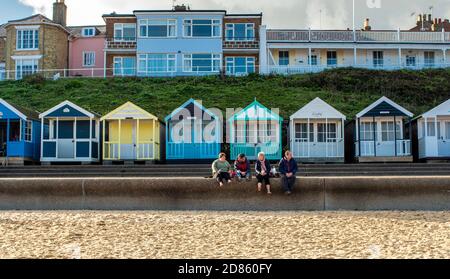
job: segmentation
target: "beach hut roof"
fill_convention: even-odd
[[[19,117],[24,120],[39,120],[39,116],[38,112],[32,110],[27,108],[22,107],[12,103],[8,102],[3,99],[0,98],[0,103],[10,110]]]
[[[73,103],[67,100],[62,102],[54,107],[39,115],[39,118],[50,117],[82,117],[97,118],[100,116],[98,115],[88,111]]]
[[[438,106],[427,112],[422,115],[421,116],[421,117],[426,118],[430,117],[443,116],[450,116],[450,99],[446,101]]]
[[[291,120],[298,119],[323,119],[327,118],[332,119],[341,119],[346,120],[346,116],[327,103],[321,99],[317,97],[299,110],[290,117]]]
[[[384,96],[372,104],[356,115],[357,118],[366,117],[392,116],[404,116],[413,117],[413,113],[412,113],[388,98]]]
[[[210,115],[212,118],[217,119],[218,119],[218,116],[211,111],[207,109],[199,102],[191,98],[182,105],[173,111],[172,113],[165,117],[165,120],[166,122],[173,118],[176,115],[183,109],[195,106],[199,108],[204,112]]]
[[[158,122],[158,118],[152,114],[148,112],[131,102],[127,102],[109,113],[101,118],[102,122],[103,120],[124,119],[144,119],[157,120]]]
[[[229,120],[229,121],[240,120],[273,120],[281,122],[283,121],[282,117],[276,113],[270,110],[255,99],[255,101],[253,102],[248,106],[242,110],[234,114]]]

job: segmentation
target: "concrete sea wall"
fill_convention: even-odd
[[[210,179],[194,178],[0,178],[0,210],[210,210],[253,211],[312,210],[450,210],[450,177],[446,176],[415,177],[345,177],[299,178],[293,196],[286,196],[281,192],[280,180],[273,179],[273,196],[256,192],[256,180],[249,183],[236,183],[220,188]]]

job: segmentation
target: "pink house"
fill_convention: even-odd
[[[79,27],[70,27],[71,31],[69,46],[69,70],[67,76],[104,77],[104,54],[106,27],[104,26],[83,26]]]

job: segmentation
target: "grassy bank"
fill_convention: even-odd
[[[67,99],[89,110],[104,114],[127,101],[131,101],[161,118],[165,116],[191,97],[202,100],[206,107],[216,107],[222,109],[244,107],[256,98],[262,103],[270,108],[280,108],[282,116],[286,119],[301,107],[316,97],[320,97],[351,118],[365,107],[383,95],[391,98],[417,115],[430,109],[450,98],[450,70],[402,71],[391,72],[349,69],[339,69],[316,74],[289,76],[253,76],[237,78],[204,77],[198,78],[159,78],[150,79],[130,78],[96,79],[80,78],[49,81],[36,77],[30,77],[21,81],[0,82],[0,98],[37,110],[42,112]]]

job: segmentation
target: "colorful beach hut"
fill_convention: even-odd
[[[405,123],[409,123],[414,114],[407,110],[386,97],[382,97],[356,115],[356,132],[355,143],[356,157],[359,162],[412,162],[413,160],[411,149],[411,127],[409,127],[409,133],[406,133]]]
[[[216,159],[220,151],[222,139],[222,122],[219,116],[204,107],[200,102],[190,99],[165,118],[166,128],[166,160],[196,160],[198,161]]]
[[[296,159],[301,162],[310,162],[314,163],[321,162],[344,162],[344,127],[346,116],[341,113],[331,106],[319,98],[316,98],[291,116],[290,119],[290,136],[289,138],[291,151]]]
[[[39,115],[41,126],[48,123],[48,129],[42,129],[41,148],[41,163],[46,164],[62,162],[67,163],[90,163],[99,162],[100,150],[100,146],[99,142],[100,136],[100,128],[99,115],[88,111],[67,100]]]
[[[417,121],[418,137],[419,159],[424,160],[435,160],[433,159],[441,160],[443,159],[450,160],[450,99],[429,111],[418,117]]]
[[[114,161],[133,162],[138,161],[152,162],[160,160],[161,136],[160,130],[162,125],[157,117],[134,104],[129,101],[101,118],[103,126],[103,159],[106,164]]]
[[[0,159],[1,163],[12,164],[22,164],[39,160],[40,149],[41,125],[39,121],[39,116],[37,112],[21,107],[1,99],[0,100]]]
[[[268,109],[256,100],[244,109],[236,113],[229,119],[230,134],[230,151],[231,159],[236,158],[239,154],[243,153],[251,160],[256,160],[258,152],[265,152],[267,160],[279,160],[282,156],[282,135],[281,135],[283,119],[275,112]]]

